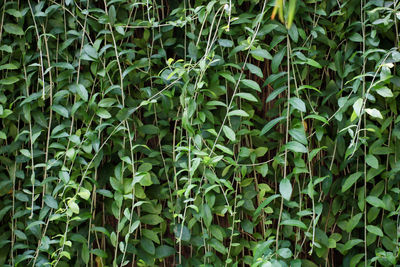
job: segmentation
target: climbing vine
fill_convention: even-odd
[[[399,67],[399,1],[366,0],[273,0],[133,0],[90,0],[32,1],[0,0],[0,266],[360,266],[394,266],[399,260],[400,163],[399,158],[400,119],[397,103],[400,90]]]

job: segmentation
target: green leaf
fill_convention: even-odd
[[[318,68],[320,68],[321,70],[322,67],[318,62],[310,58],[307,58],[307,59],[306,63],[311,66]]]
[[[90,194],[91,195],[89,190],[85,188],[81,187],[81,188],[78,194],[82,199],[88,200],[90,198]]]
[[[68,206],[71,210],[74,213],[79,214],[79,208],[78,203],[77,205],[74,199],[72,199],[68,201]]]
[[[362,173],[363,172],[358,172],[351,174],[345,181],[342,186],[342,192],[346,192],[353,184],[357,182],[357,180],[361,177]]]
[[[6,13],[7,13],[17,18],[21,18],[23,16],[21,12],[15,9],[6,9]]]
[[[383,237],[383,233],[381,229],[379,227],[372,225],[367,225],[366,229],[371,233],[378,236]]]
[[[363,215],[362,213],[359,213],[355,215],[347,222],[345,230],[346,230],[346,232],[350,233],[356,226],[359,222]]]
[[[234,44],[233,41],[226,39],[219,39],[218,42],[220,46],[225,47],[233,47]]]
[[[207,228],[208,227],[211,225],[212,220],[213,216],[212,218],[212,213],[210,208],[208,204],[204,202],[202,212],[202,216],[204,220],[204,222]]]
[[[10,85],[15,83],[19,81],[20,79],[18,77],[12,76],[13,77],[8,77],[0,80],[0,84],[3,85]]]
[[[244,79],[240,81],[242,82],[240,83],[242,83],[246,86],[259,92],[261,92],[261,88],[260,88],[259,84],[252,80]]]
[[[116,104],[117,100],[112,98],[105,98],[101,100],[98,105],[100,107],[106,108],[107,107],[111,107],[115,102]]]
[[[22,28],[18,25],[10,23],[6,23],[4,26],[4,30],[8,33],[11,34],[20,35],[24,35],[24,32]]]
[[[293,26],[292,25],[294,19],[296,7],[296,2],[298,1],[294,0],[289,0],[288,18],[287,27],[287,29],[289,29]]]
[[[383,97],[393,97],[393,94],[391,90],[387,87],[384,87],[377,89],[376,92]]]
[[[154,243],[150,240],[146,238],[142,238],[140,244],[140,245],[145,251],[151,255],[154,255],[155,253],[155,248]]]
[[[270,93],[266,100],[266,103],[271,102],[273,100],[280,94],[287,89],[287,86],[283,86],[281,87],[277,89],[276,89]]]
[[[260,137],[261,136],[265,134],[271,129],[279,122],[286,119],[286,117],[282,117],[284,116],[280,117],[279,117],[272,120],[267,123],[262,129],[260,133]]]
[[[363,40],[362,36],[358,33],[353,33],[349,38],[351,41],[356,42],[362,42]]]
[[[226,153],[233,156],[234,154],[232,150],[226,147],[219,144],[216,144],[217,149],[218,148],[225,153]]]
[[[31,222],[25,229],[25,231],[26,231],[35,226],[40,225],[44,225],[46,224],[42,221],[35,221]]]
[[[99,108],[96,112],[96,113],[100,118],[107,119],[111,118],[111,114],[105,109],[103,108]]]
[[[175,254],[175,249],[172,247],[166,245],[162,245],[158,247],[157,247],[155,252],[155,256],[156,254],[158,258],[166,258],[171,256]]]
[[[363,99],[361,98],[359,98],[354,102],[353,107],[355,114],[359,117],[361,113],[361,109],[363,104]]]
[[[114,5],[111,5],[109,8],[108,13],[111,26],[112,25],[114,25],[116,20],[116,11]]]
[[[107,258],[108,254],[107,256],[107,253],[100,249],[93,249],[89,252],[91,253],[102,258]]]
[[[236,141],[236,136],[233,130],[229,127],[225,125],[223,127],[223,131],[225,135],[228,139],[232,141]]]
[[[236,84],[236,81],[234,77],[229,73],[223,72],[219,72],[219,75],[226,79],[226,80],[232,82],[230,83]]]
[[[89,56],[88,60],[89,59],[96,59],[98,58],[98,54],[97,52],[90,44],[86,44],[83,49],[83,50],[87,56]]]
[[[70,117],[69,116],[69,111],[64,107],[60,105],[53,105],[51,109],[60,115],[66,118]]]
[[[363,243],[363,240],[359,239],[350,239],[352,240],[348,240],[344,245],[342,249],[343,251],[347,251],[354,247],[355,245],[359,245],[357,244]]]
[[[159,128],[157,126],[150,124],[146,124],[148,125],[144,125],[138,129],[140,130],[140,131],[145,134],[154,135],[159,133]]]
[[[85,102],[88,101],[88,93],[85,87],[81,84],[72,84],[70,87],[71,92],[75,92],[79,95],[81,99],[85,101]]]
[[[180,239],[184,241],[189,241],[191,237],[191,234],[189,230],[184,224],[182,228],[182,224],[179,224],[174,227],[174,232],[175,236],[178,240]]]
[[[263,208],[264,208],[269,204],[275,199],[279,197],[279,196],[280,195],[276,194],[274,195],[273,195],[264,200],[258,207],[255,211],[253,216],[256,217],[260,214]]]
[[[3,45],[1,46],[0,47],[0,51],[3,51],[8,53],[12,53],[12,49],[11,46],[7,45]]]
[[[44,201],[46,205],[53,209],[58,209],[58,204],[56,200],[50,195],[46,194],[44,197]]]
[[[245,219],[246,220],[242,220],[241,225],[242,229],[246,232],[250,234],[253,234],[254,233],[253,229],[254,227],[253,225],[249,220]]]
[[[274,56],[271,63],[271,68],[273,73],[277,73],[280,65],[282,61],[286,51],[286,47],[284,47],[276,54]]]
[[[113,231],[110,236],[110,240],[113,247],[116,247],[117,243],[117,240],[116,233]]]
[[[10,63],[8,64],[6,64],[0,65],[0,70],[15,70],[19,68],[14,64]]]
[[[230,111],[227,115],[230,116],[236,116],[245,117],[249,117],[249,114],[248,113],[244,111],[239,109],[239,110]]]
[[[351,258],[349,266],[357,266],[357,264],[362,260],[360,259],[364,258],[364,253],[361,253],[357,254]]]
[[[227,248],[225,248],[225,247],[221,242],[216,239],[212,238],[210,241],[210,246],[220,253],[223,254],[225,254],[227,250]]]
[[[301,112],[306,112],[306,107],[304,102],[300,99],[296,97],[291,97],[293,98],[290,98],[289,102],[293,107]]]
[[[288,219],[290,220],[285,220],[281,222],[281,225],[284,225],[296,227],[304,229],[307,229],[307,226],[302,222],[298,220]]]
[[[307,153],[308,150],[307,149],[304,145],[296,141],[289,141],[285,146],[285,148],[294,152],[303,153]]]
[[[263,74],[260,68],[259,67],[254,65],[250,63],[247,63],[246,66],[252,74],[254,74],[261,78],[263,78]]]
[[[83,243],[85,244],[82,244],[82,248],[81,255],[82,259],[85,264],[88,264],[90,257],[89,250],[87,244]]]
[[[149,215],[145,215],[141,217],[140,216],[140,221],[144,224],[153,225],[157,225],[164,221],[164,219],[158,215],[154,214],[147,214]]]
[[[266,50],[265,49],[257,48],[258,49],[251,50],[250,53],[251,55],[256,57],[257,58],[261,58],[269,60],[272,60],[273,58],[271,54]]]
[[[253,95],[249,93],[237,93],[235,96],[245,99],[252,102],[258,102],[258,99]]]
[[[194,42],[190,42],[188,48],[189,55],[192,59],[197,60],[197,55],[198,51],[196,45],[195,46]]]
[[[261,165],[256,166],[256,168],[257,172],[261,174],[263,178],[264,177],[267,175],[269,168],[268,164],[266,163]]]
[[[293,139],[305,145],[307,145],[308,144],[306,134],[303,127],[298,127],[300,128],[296,128],[289,130],[289,134],[293,137]]]
[[[289,180],[290,179],[285,178],[281,180],[279,187],[279,191],[282,196],[284,199],[289,201],[292,193],[292,186]]]
[[[365,111],[372,117],[376,118],[383,119],[383,117],[380,111],[375,108],[369,109],[371,108],[366,108]]]
[[[288,248],[280,248],[280,250],[279,248],[277,252],[278,254],[278,255],[285,259],[287,259],[293,256],[293,255],[292,251]]]
[[[371,167],[375,169],[378,169],[379,168],[379,164],[378,159],[374,156],[370,154],[368,154],[365,159],[367,164]]]
[[[382,200],[377,197],[373,196],[368,196],[366,199],[367,202],[371,205],[375,207],[380,208],[386,209],[386,205],[385,204]]]

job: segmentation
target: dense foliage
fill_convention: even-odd
[[[0,266],[357,266],[393,266],[399,260],[400,230],[400,163],[399,159],[400,119],[396,100],[400,91],[399,64],[400,59],[398,21],[400,14],[398,1],[367,0],[182,0],[89,0],[33,1],[0,0]]]

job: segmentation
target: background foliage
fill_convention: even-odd
[[[370,0],[303,0],[283,2],[267,0],[186,0],[24,1],[0,0],[0,23],[0,199],[0,265],[5,266],[172,266],[393,266],[399,258],[399,153],[400,121],[396,99],[400,93],[399,62],[398,1]]]

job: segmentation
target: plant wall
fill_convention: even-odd
[[[399,1],[367,0],[183,0],[97,0],[0,1],[0,266],[394,266],[399,259],[400,125],[397,102],[400,90],[399,65]]]

